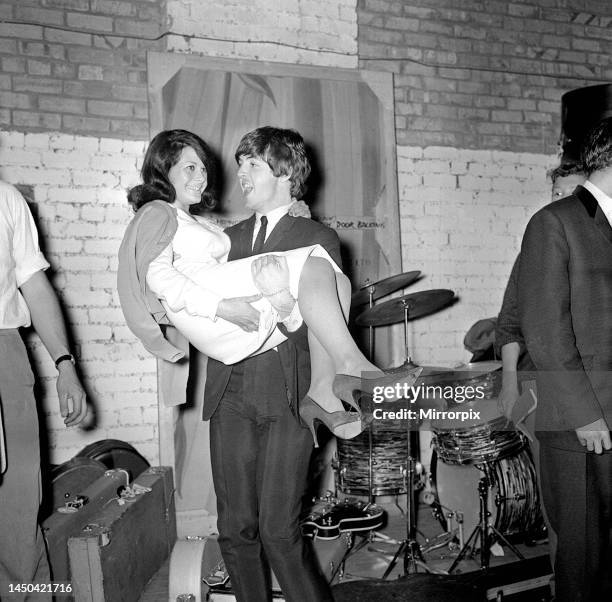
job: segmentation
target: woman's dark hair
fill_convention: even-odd
[[[612,166],[612,118],[606,118],[599,122],[595,127],[591,129],[584,142],[582,148],[581,157],[585,173],[589,176],[592,172]]]
[[[217,203],[214,193],[216,168],[214,156],[210,148],[198,135],[185,130],[175,129],[162,131],[152,139],[146,152],[141,170],[141,176],[143,183],[134,187],[128,191],[128,201],[135,211],[152,200],[162,200],[172,204],[176,197],[176,192],[169,180],[168,174],[171,168],[177,163],[184,148],[191,147],[203,163],[207,173],[207,188],[202,192],[201,202],[191,209],[196,211],[201,208],[212,209]]]
[[[292,197],[301,199],[306,191],[305,183],[310,173],[311,169],[302,136],[294,130],[277,128],[270,126],[265,126],[256,129],[244,135],[239,143],[235,156],[237,162],[244,156],[251,156],[265,161],[271,169],[275,177],[286,175],[290,176]]]

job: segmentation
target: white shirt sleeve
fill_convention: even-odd
[[[161,300],[165,301],[172,311],[186,310],[188,314],[206,317],[215,320],[218,305],[223,297],[208,289],[202,287],[176,269],[173,264],[173,253],[172,244],[169,244],[156,259],[151,262],[147,271],[146,280],[148,286]]]
[[[48,268],[49,264],[40,250],[38,240],[38,233],[33,218],[25,200],[17,189],[12,188],[12,210],[14,222],[13,245],[13,258],[15,262],[15,275],[17,286],[21,287],[34,273]]]

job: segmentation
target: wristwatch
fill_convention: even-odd
[[[65,361],[70,361],[74,366],[75,364],[75,357],[70,354],[66,354],[59,356],[55,361],[55,365],[56,369],[59,369],[59,364]]]

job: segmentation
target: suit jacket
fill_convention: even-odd
[[[298,401],[305,395],[310,383],[310,362],[307,338],[307,330],[305,326],[290,335],[288,340],[277,347],[278,351],[272,350],[239,362],[251,377],[249,395],[267,397],[271,395],[284,397],[295,413]],[[340,247],[339,239],[335,231],[313,220],[285,215],[268,236],[262,252],[285,251],[314,244],[321,244],[327,251],[337,264],[341,266]],[[203,419],[207,420],[211,418],[225,392],[233,367],[209,358],[203,413]],[[255,219],[255,215],[225,230],[231,240],[231,248],[228,260],[240,259],[252,255],[252,244]]]
[[[612,229],[596,200],[587,189],[579,185],[571,196],[548,205],[535,214],[529,222],[523,239],[519,272],[519,311],[521,328],[530,355],[538,371],[538,404],[536,424],[540,439],[554,440],[556,431],[572,431],[603,417],[612,426],[612,291]],[[581,448],[574,436],[577,448]]]

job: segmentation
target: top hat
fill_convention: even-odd
[[[563,94],[561,98],[562,130],[560,143],[562,147],[562,163],[579,161],[582,143],[589,132],[599,121],[612,116],[612,84],[602,84],[575,89]]]

